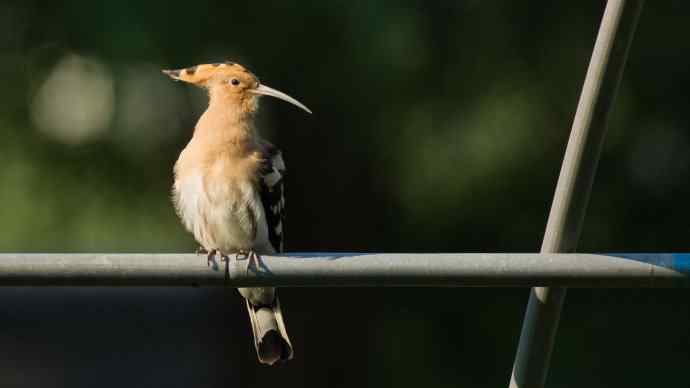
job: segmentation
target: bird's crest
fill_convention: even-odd
[[[244,72],[256,78],[254,75],[241,65],[230,61],[223,62],[197,65],[181,69],[169,70],[162,70],[163,73],[166,74],[175,80],[179,80],[198,85],[204,85],[210,78],[217,77],[230,76],[239,72]]]

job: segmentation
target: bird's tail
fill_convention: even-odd
[[[287,334],[278,297],[276,295],[270,307],[266,305],[262,306],[253,305],[249,300],[245,298],[254,337],[254,341],[259,361],[264,364],[272,365],[279,361],[287,361],[293,357],[293,351],[291,343]]]

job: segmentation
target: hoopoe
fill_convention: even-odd
[[[230,253],[247,260],[247,266],[261,254],[271,254],[283,251],[283,230],[284,212],[283,179],[285,165],[278,149],[258,136],[253,119],[258,107],[258,96],[267,95],[287,101],[311,113],[309,109],[292,97],[260,83],[257,77],[238,63],[226,62],[199,65],[177,70],[162,70],[171,78],[206,88],[209,98],[208,107],[198,121],[191,139],[180,155],[174,167],[173,203],[184,225],[207,252],[209,263],[218,252],[223,260],[227,260]],[[270,365],[293,357],[292,345],[287,334],[279,301],[274,288],[238,288],[240,294],[245,298],[259,362]]]

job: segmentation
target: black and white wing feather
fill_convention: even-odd
[[[263,163],[260,172],[259,187],[260,185],[260,196],[263,207],[268,228],[269,241],[276,252],[283,252],[283,230],[285,215],[284,183],[285,169],[285,165],[280,150],[268,142],[262,142]]]

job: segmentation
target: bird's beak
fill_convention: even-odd
[[[253,89],[247,89],[247,91],[255,94],[271,96],[285,101],[297,106],[302,109],[311,114],[312,112],[304,105],[295,99],[286,94],[275,89],[269,87],[265,85],[260,85]]]

